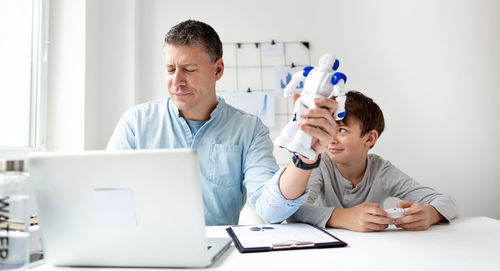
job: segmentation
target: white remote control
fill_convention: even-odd
[[[396,219],[396,218],[400,218],[404,216],[404,212],[410,208],[391,208],[384,210],[387,212],[388,216],[388,217]]]

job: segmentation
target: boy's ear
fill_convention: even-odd
[[[365,136],[365,146],[369,148],[370,148],[375,145],[375,144],[378,139],[379,135],[377,131],[375,130],[370,130]]]

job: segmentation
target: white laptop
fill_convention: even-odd
[[[34,153],[28,159],[28,168],[35,198],[38,218],[45,257],[50,264],[61,266],[106,266],[129,267],[204,267],[209,265],[230,245],[230,238],[206,238],[198,160],[194,150],[176,149],[172,150],[95,151],[71,153]]]

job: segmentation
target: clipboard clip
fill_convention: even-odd
[[[314,242],[304,241],[300,241],[290,240],[288,241],[284,241],[286,242],[272,244],[272,248],[275,249],[280,249],[297,248],[312,247],[315,245]]]

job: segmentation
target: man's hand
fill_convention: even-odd
[[[394,223],[394,219],[386,217],[388,215],[384,210],[380,209],[378,204],[366,202],[350,208],[335,208],[327,224],[328,227],[343,228],[360,232],[364,232],[381,231],[388,227],[388,225]]]
[[[432,225],[444,220],[444,218],[434,207],[430,205],[426,205],[419,203],[415,203],[407,201],[402,202],[398,202],[397,205],[398,208],[410,208],[405,211],[405,216],[401,218],[396,219],[394,224],[398,227],[408,230],[414,231],[425,230],[429,228]]]
[[[316,108],[306,110],[301,113],[301,118],[305,119],[297,125],[299,128],[308,134],[312,136],[311,148],[318,154],[322,152],[328,145],[331,141],[333,137],[336,125],[335,121],[332,115],[336,109],[338,103],[332,99],[326,98],[319,98],[315,100]]]
[[[315,100],[316,108],[305,110],[300,117],[305,119],[299,123],[299,128],[305,132],[312,136],[311,148],[315,151],[316,155],[315,160],[310,160],[300,155],[298,156],[304,163],[311,164],[315,163],[319,158],[319,154],[325,149],[332,139],[336,125],[332,115],[336,108],[337,103],[334,100],[326,98],[320,98]],[[278,185],[281,193],[283,197],[289,200],[296,199],[304,194],[311,172],[311,170],[305,170],[294,167],[292,162],[290,162],[290,166],[284,171],[280,177]],[[295,104],[295,102],[300,95],[294,94],[292,98]]]

